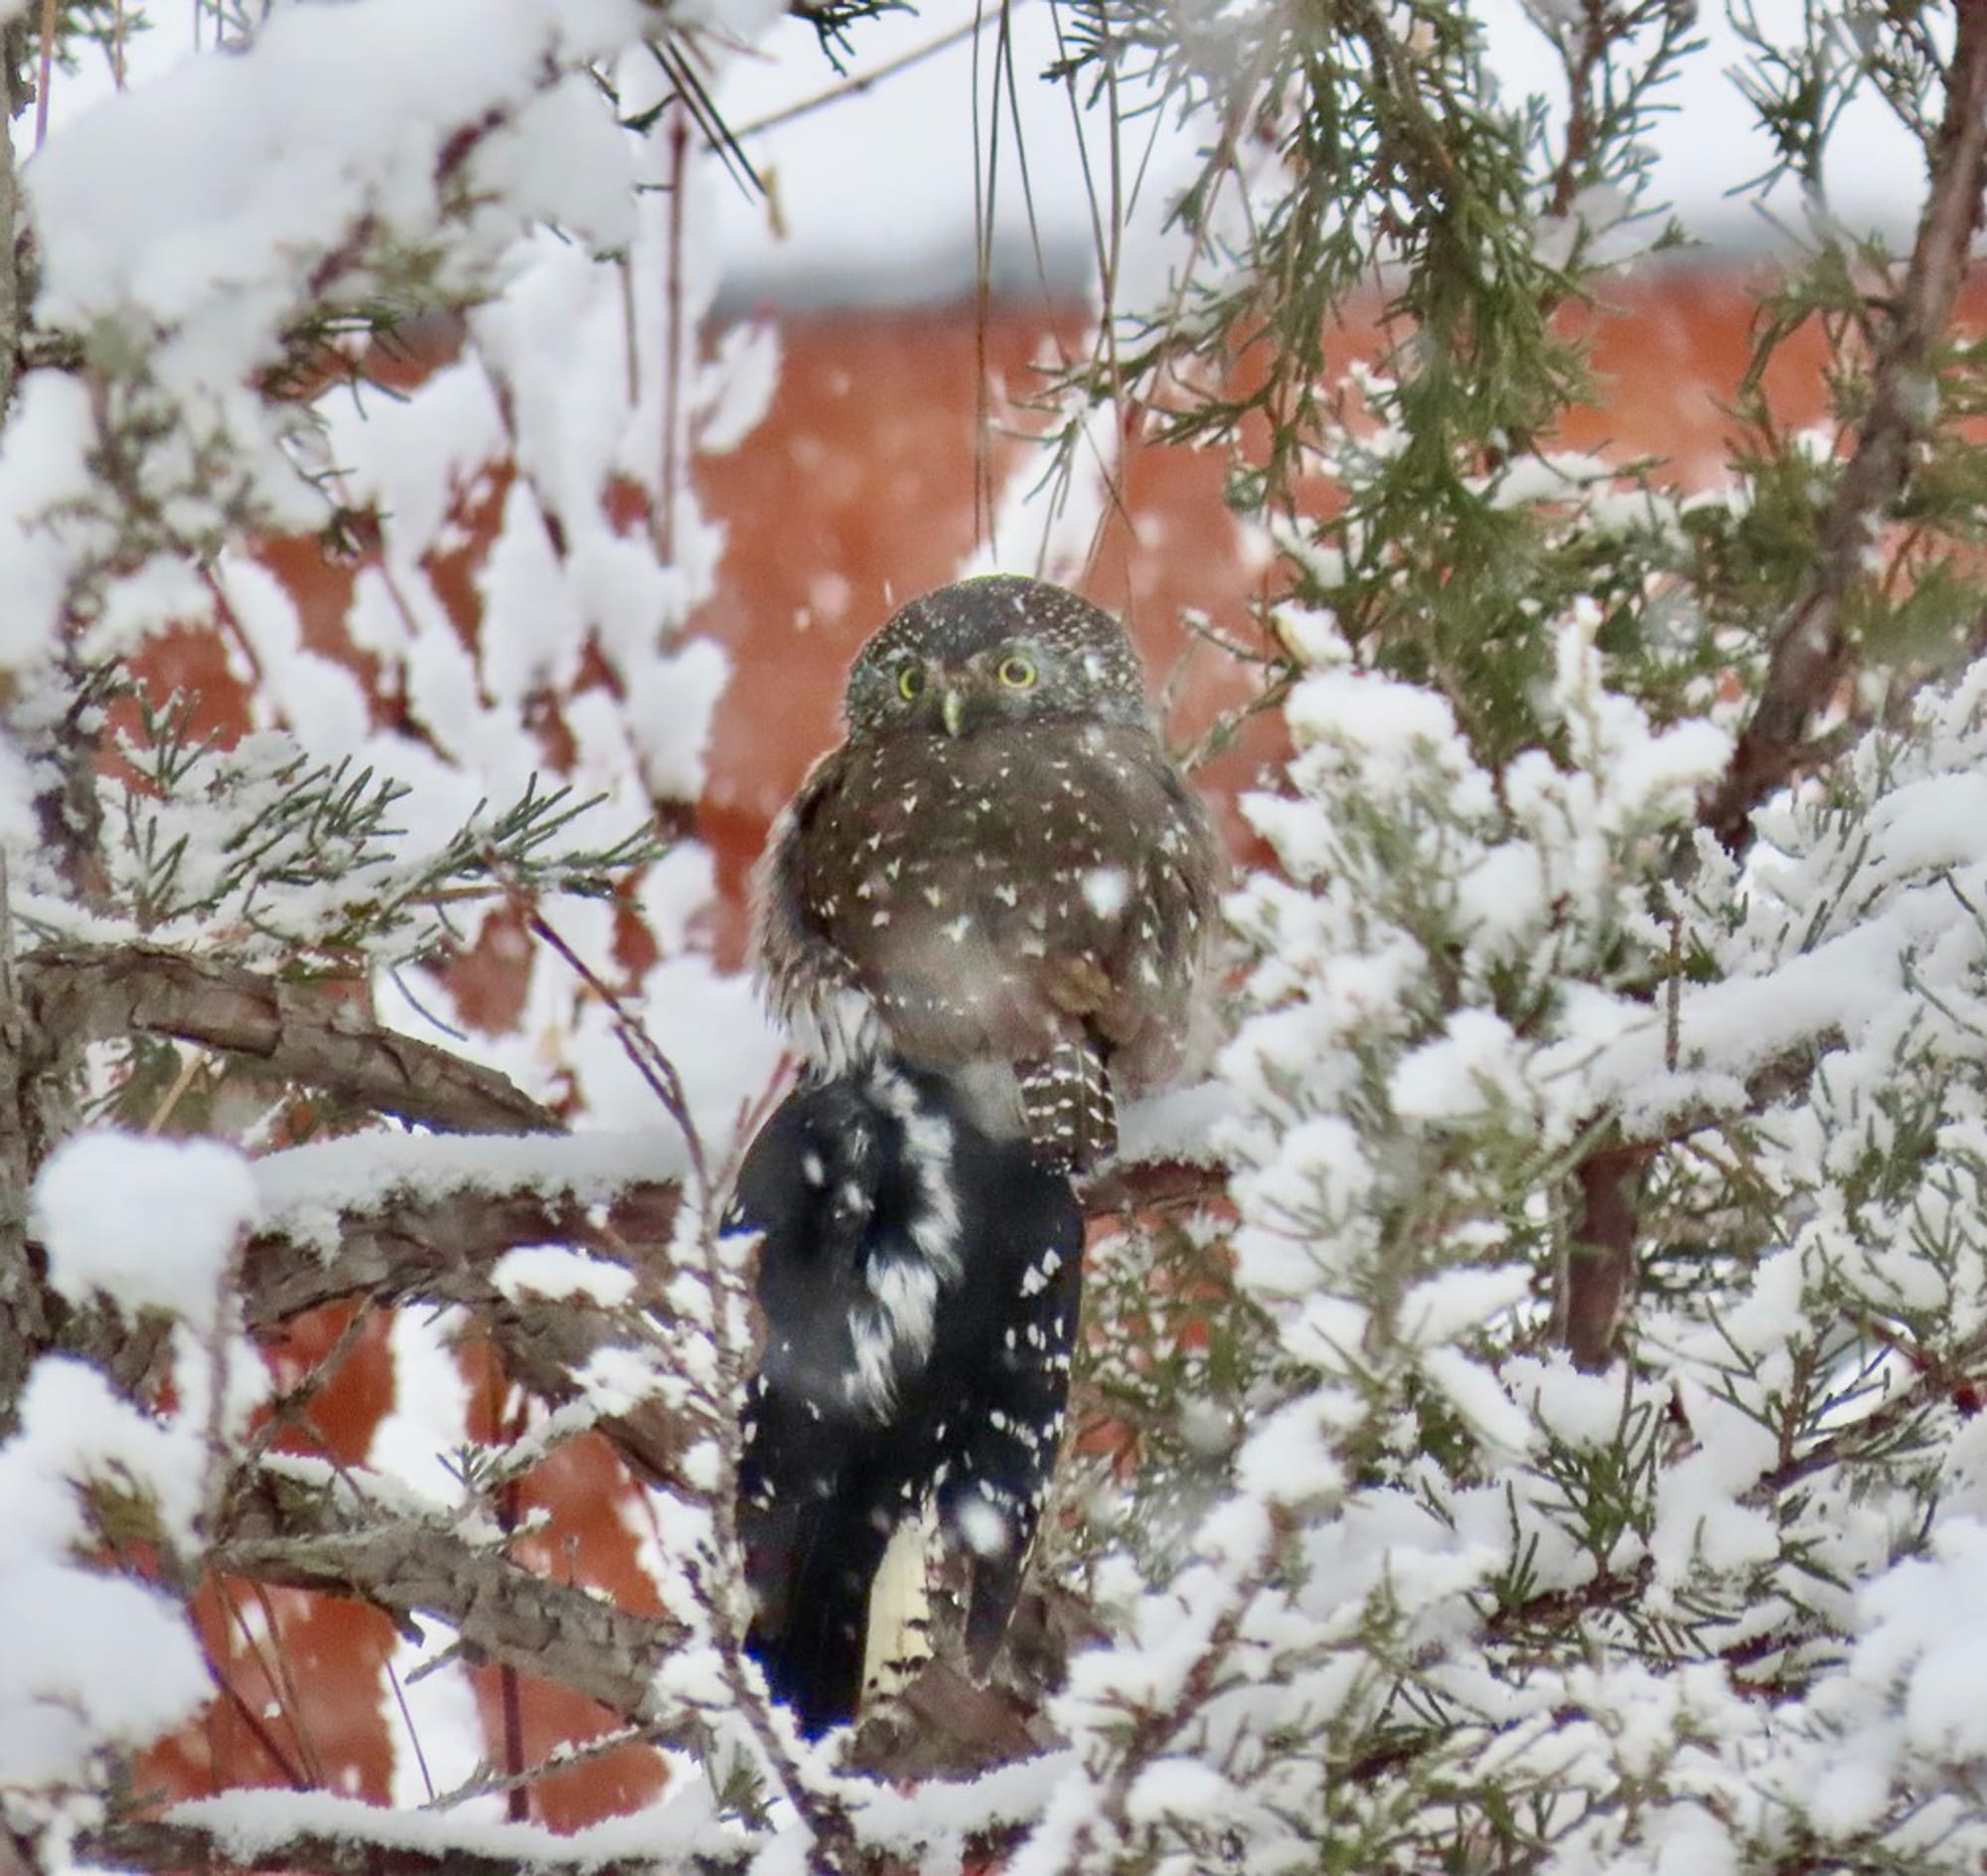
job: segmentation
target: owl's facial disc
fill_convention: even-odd
[[[983,727],[1056,721],[1096,721],[1149,729],[1150,714],[1138,656],[1118,624],[1107,614],[1067,589],[1018,575],[982,575],[938,589],[904,605],[867,644],[852,669],[843,702],[844,716],[853,734],[916,732],[950,740],[969,738]],[[949,691],[959,696],[948,711],[944,701]]]

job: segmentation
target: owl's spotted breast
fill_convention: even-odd
[[[935,764],[927,737],[889,734],[836,753],[812,779],[800,802],[792,915],[842,963],[844,980],[872,999],[897,1053],[922,1066],[986,1057],[1010,1062],[1038,1055],[1089,1025],[1111,1048],[1120,1079],[1136,1088],[1174,1070],[1186,1038],[1160,1016],[1191,991],[1211,918],[1206,817],[1138,729],[1091,724],[1047,752],[1028,726],[1013,723],[963,740]]]

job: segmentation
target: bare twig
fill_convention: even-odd
[[[40,16],[39,68],[36,99],[35,147],[38,152],[46,140],[52,91],[55,47],[59,16],[58,0],[43,0]]]
[[[665,309],[662,368],[661,446],[658,493],[653,520],[653,538],[657,558],[665,565],[677,564],[676,513],[682,467],[681,456],[685,378],[687,370],[684,340],[683,276],[685,265],[685,203],[688,190],[688,106],[680,104],[666,116],[669,151],[668,271],[664,286]]]
[[[733,128],[733,139],[740,142],[749,137],[758,136],[824,108],[857,98],[880,83],[980,33],[983,23],[977,18],[968,20],[904,54],[859,73],[851,73],[811,95]]]
[[[135,946],[112,950],[47,950],[23,961],[22,972],[29,1007],[44,1027],[82,1042],[138,1033],[168,1036],[258,1061],[273,1073],[313,1086],[367,1109],[448,1132],[559,1132],[560,1121],[499,1073],[388,1028],[323,987],[278,981],[252,970]]]
[[[838,1873],[856,1869],[860,1861],[852,1821],[839,1795],[816,1780],[791,1749],[791,1737],[777,1725],[762,1684],[747,1666],[743,1642],[744,1612],[749,1605],[736,1514],[745,1387],[753,1354],[752,1298],[744,1271],[725,1251],[723,1222],[743,1147],[736,1141],[714,1179],[677,1069],[643,1023],[513,886],[510,890],[537,936],[563,958],[611,1014],[618,1044],[680,1128],[693,1172],[695,1245],[708,1320],[703,1326],[712,1359],[710,1380],[696,1388],[712,1437],[715,1474],[698,1496],[711,1521],[708,1557],[686,1556],[684,1569],[733,1704],[813,1838],[815,1866]]]
[[[360,1512],[335,1502],[333,1493],[264,1473],[237,1503],[230,1533],[210,1555],[215,1570],[265,1584],[357,1597],[388,1614],[402,1631],[414,1631],[416,1617],[428,1616],[452,1628],[474,1655],[563,1684],[674,1745],[695,1744],[696,1722],[665,1711],[652,1685],[661,1659],[686,1639],[683,1627],[670,1619],[632,1614],[576,1585],[552,1582],[489,1549],[476,1548],[444,1524]]]
[[[1873,537],[1909,484],[1911,451],[1936,417],[1926,379],[1965,270],[1987,184],[1987,3],[1959,0],[1954,52],[1946,74],[1944,117],[1929,152],[1930,188],[1902,290],[1885,313],[1889,323],[1873,362],[1871,406],[1819,526],[1818,550],[1804,589],[1776,630],[1762,688],[1722,782],[1702,807],[1700,819],[1733,854],[1749,845],[1751,812],[1794,772],[1810,716],[1825,704],[1848,671],[1851,653],[1843,613]]]
[[[513,1773],[485,1769],[462,1784],[436,1795],[430,1786],[426,1809],[445,1812],[481,1796],[505,1794],[571,1771],[627,1749],[655,1743],[654,1735],[641,1727],[619,1726],[575,1746],[561,1745],[550,1754]]]
[[[499,867],[494,856],[489,864],[534,934],[564,961],[607,1011],[624,1053],[680,1130],[687,1147],[698,1200],[707,1212],[713,1185],[698,1132],[680,1076],[673,1062],[610,985],[582,959],[535,907],[526,891]]]

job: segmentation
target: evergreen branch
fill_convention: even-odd
[[[1951,1356],[1936,1360],[1915,1349],[1900,1350],[1916,1371],[1881,1404],[1817,1439],[1764,1474],[1747,1493],[1748,1501],[1762,1505],[1776,1503],[1787,1490],[1804,1480],[1832,1469],[1848,1467],[1884,1448],[1884,1442],[1943,1400],[1978,1391],[1977,1365],[1987,1358],[1987,1336],[1974,1335]]]
[[[270,1071],[373,1111],[448,1132],[558,1132],[558,1119],[500,1074],[386,1027],[358,1010],[348,998],[320,986],[281,982],[250,970],[138,946],[99,951],[47,949],[22,962],[26,999],[44,1032],[99,1041],[136,1033],[166,1036],[255,1060]]]
[[[433,852],[402,856],[403,830],[390,819],[408,789],[350,758],[322,764],[283,739],[264,737],[226,750],[196,731],[194,706],[179,697],[154,706],[140,686],[135,695],[142,734],[122,741],[120,752],[139,785],[107,788],[123,823],[121,852],[113,857],[113,896],[147,932],[184,920],[200,920],[203,940],[238,945],[245,934],[256,933],[287,958],[303,952],[347,969],[352,953],[394,939],[383,962],[426,954],[436,947],[445,905],[490,896],[512,879],[538,891],[605,898],[625,874],[662,857],[671,836],[645,824],[600,844],[569,845],[574,828],[605,800],[562,785],[545,790],[535,773],[515,800],[495,810],[486,800]]]
[[[1987,191],[1987,4],[1960,0],[1952,61],[1946,75],[1944,115],[1929,153],[1930,189],[1902,290],[1890,311],[1873,370],[1871,406],[1819,526],[1816,556],[1803,590],[1775,631],[1763,685],[1722,782],[1704,806],[1700,820],[1735,855],[1750,843],[1752,811],[1795,772],[1809,718],[1825,705],[1849,670],[1851,648],[1844,614],[1874,536],[1908,489],[1913,451],[1937,417],[1930,377],[1935,350],[1949,320]]]

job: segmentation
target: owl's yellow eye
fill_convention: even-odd
[[[1025,690],[1034,685],[1038,675],[1036,666],[1027,658],[1017,655],[1011,655],[1002,660],[997,669],[997,676],[1002,685],[1012,689]]]
[[[925,688],[926,679],[923,667],[913,664],[906,664],[898,673],[896,687],[899,697],[907,703],[915,700]]]

